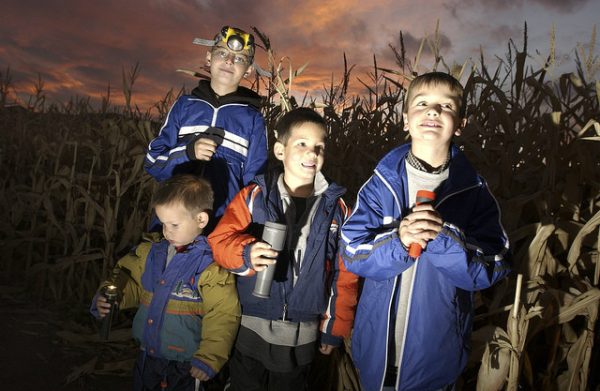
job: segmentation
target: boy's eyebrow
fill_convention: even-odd
[[[456,96],[451,94],[447,94],[442,96],[445,99],[456,101],[457,101],[460,99]],[[418,93],[412,97],[413,100],[418,98],[427,97],[428,97],[432,94],[426,93]]]

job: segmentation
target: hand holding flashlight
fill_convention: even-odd
[[[265,250],[271,252],[268,254],[263,254],[263,256],[272,257],[276,258],[279,251],[283,250],[285,242],[287,227],[286,225],[268,221],[265,223],[262,238],[264,244],[267,244],[271,247]],[[269,298],[271,286],[275,271],[276,263],[274,259],[266,259],[267,263],[263,261],[263,266],[260,270],[256,269],[257,273],[255,287],[252,293],[254,296],[262,298]]]
[[[118,309],[117,297],[118,297],[117,287],[114,285],[109,285],[104,288],[104,292],[101,294],[104,298],[103,311],[98,308],[101,317],[100,336],[101,340],[107,341],[109,337],[112,324],[113,318]],[[100,298],[97,302],[101,302]],[[101,314],[104,313],[104,316]]]
[[[404,246],[409,249],[409,256],[415,259],[419,257],[423,248],[425,248],[428,241],[436,237],[442,228],[443,222],[440,215],[433,207],[432,203],[435,199],[435,193],[423,190],[418,190],[416,200],[416,205],[413,209],[413,212],[407,216],[401,221],[398,233]]]

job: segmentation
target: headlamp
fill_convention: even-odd
[[[225,43],[229,49],[235,51],[239,51],[247,49],[253,53],[254,49],[254,39],[253,35],[234,28],[228,26],[224,26],[221,31],[220,35],[221,41]]]
[[[196,38],[193,40],[193,44],[201,45],[211,47],[215,47],[219,42],[223,42],[227,47],[229,49],[235,52],[239,52],[246,49],[249,51],[249,61],[254,67],[257,73],[262,76],[272,78],[272,74],[260,68],[253,60],[255,52],[255,41],[253,35],[236,28],[228,26],[224,26],[214,39],[206,39]]]

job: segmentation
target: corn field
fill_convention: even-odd
[[[390,149],[408,140],[402,129],[401,107],[407,81],[424,70],[448,71],[463,82],[467,99],[468,126],[456,141],[489,184],[501,206],[504,226],[511,240],[514,272],[498,285],[478,294],[471,359],[456,388],[467,390],[600,390],[600,323],[597,319],[600,301],[600,81],[596,81],[600,62],[594,53],[595,29],[588,49],[576,48],[573,72],[555,76],[554,41],[549,55],[536,64],[527,48],[527,35],[521,48],[511,41],[506,56],[492,65],[486,63],[483,54],[478,62],[449,66],[440,54],[437,32],[423,42],[415,57],[408,60],[400,35],[399,48],[392,46],[397,62],[395,69],[382,69],[375,60],[366,81],[358,78],[365,91],[362,95],[348,94],[353,68],[345,65],[340,83],[330,85],[319,99],[306,97],[301,103],[292,96],[294,79],[311,67],[292,70],[286,58],[277,60],[266,36],[256,31],[268,51],[273,77],[269,80],[257,78],[252,87],[268,97],[264,109],[270,140],[278,115],[294,106],[310,105],[320,110],[328,123],[329,138],[325,174],[348,188],[346,199],[351,205],[359,187],[371,174],[378,160]],[[27,286],[36,300],[68,301],[85,308],[98,286],[119,257],[138,243],[151,215],[148,205],[155,181],[142,170],[146,144],[156,135],[161,121],[177,94],[171,91],[149,111],[143,112],[134,105],[131,92],[138,70],[137,65],[122,75],[126,107],[112,106],[109,92],[99,108],[94,108],[86,98],[75,98],[61,105],[47,104],[41,79],[28,102],[16,107],[8,105],[12,88],[9,68],[0,74],[0,203],[0,281]],[[334,388],[350,391],[356,387],[340,380]],[[426,52],[434,59],[427,66],[422,63]]]

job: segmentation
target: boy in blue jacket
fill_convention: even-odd
[[[113,278],[102,285],[115,284],[119,293],[119,303],[121,308],[139,307],[133,322],[132,331],[141,348],[134,371],[134,391],[193,391],[199,389],[200,382],[213,378],[220,370],[228,359],[239,326],[240,310],[233,276],[213,262],[212,253],[206,238],[202,233],[208,222],[213,200],[212,190],[206,180],[190,175],[178,175],[159,184],[152,203],[158,217],[162,223],[164,239],[155,243],[145,242],[137,246],[135,251],[119,260],[113,272]],[[108,314],[110,306],[102,294],[97,294],[90,309],[94,315],[101,318]]]
[[[242,322],[230,363],[231,391],[260,390],[306,391],[308,373],[317,349],[323,354],[329,355],[350,333],[356,301],[358,277],[347,271],[338,255],[339,227],[348,216],[349,211],[341,197],[346,189],[325,179],[321,172],[326,150],[326,123],[319,114],[308,108],[299,108],[284,114],[277,126],[277,141],[274,146],[275,157],[283,163],[283,171],[277,170],[266,176],[259,176],[239,193],[228,206],[223,217],[209,238],[217,263],[238,275],[237,287],[242,307]],[[261,239],[260,230],[267,220],[288,225],[286,241],[282,251],[277,252]],[[275,268],[269,298],[256,297],[252,293],[256,280],[256,273],[264,269],[266,264]]]
[[[263,117],[260,111],[261,97],[251,90],[239,85],[242,78],[249,76],[256,67],[254,63],[255,44],[253,35],[234,27],[224,26],[213,40],[195,39],[193,43],[212,47],[206,54],[206,60],[211,76],[210,81],[202,79],[191,94],[180,97],[170,110],[158,136],[150,142],[144,165],[147,172],[160,182],[175,174],[188,173],[205,177],[210,182],[214,192],[214,224],[223,213],[226,206],[242,187],[246,185],[258,174],[262,173],[266,167],[267,155],[266,129]]]
[[[473,292],[489,287],[509,273],[510,267],[507,257],[509,242],[500,220],[500,210],[485,181],[476,172],[459,149],[452,144],[452,136],[459,136],[465,125],[462,86],[455,78],[443,73],[433,72],[416,77],[409,86],[403,109],[404,129],[410,133],[412,142],[394,149],[379,162],[372,176],[359,191],[355,211],[342,227],[343,258],[348,270],[366,278],[357,310],[352,341],[352,354],[364,390],[450,390],[467,362],[473,314]],[[416,194],[420,189],[435,193],[435,201],[416,204]],[[421,256],[409,256],[410,244],[422,248]]]

